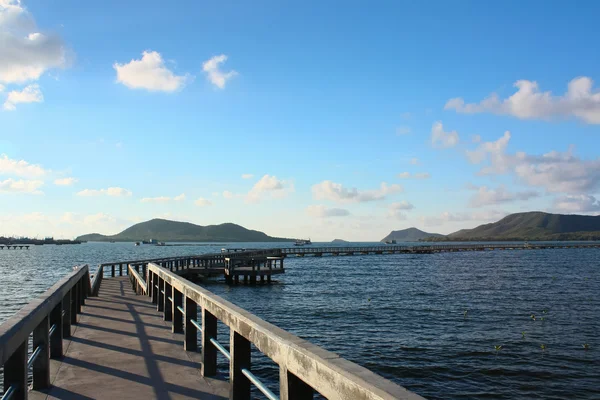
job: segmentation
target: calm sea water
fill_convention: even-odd
[[[599,399],[600,393],[600,249],[555,249],[550,250],[473,252],[414,255],[381,255],[285,259],[286,272],[275,285],[250,287],[207,284],[210,290],[267,320],[429,398],[565,399]],[[38,246],[26,251],[0,250],[0,323],[71,270],[74,265],[86,263],[96,265],[101,262],[214,252],[228,244],[176,247],[133,246],[129,243],[89,243],[75,246]],[[275,365],[258,355],[252,369],[276,387],[277,375]],[[273,244],[248,244],[231,245],[235,247],[273,247]],[[226,344],[227,333],[221,328],[220,337]]]

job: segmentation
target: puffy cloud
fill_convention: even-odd
[[[569,195],[556,198],[553,204],[553,209],[560,212],[596,212],[600,211],[600,203],[594,196],[590,195],[585,195]]]
[[[339,208],[329,208],[323,205],[312,205],[307,207],[306,211],[308,215],[319,218],[336,217],[341,217],[350,215],[350,212],[348,210]]]
[[[43,34],[38,31],[34,20],[30,13],[24,8],[19,0],[0,0],[0,82],[11,83],[23,83],[38,80],[47,70],[66,66],[66,52],[63,42],[58,36],[51,34]]]
[[[212,204],[212,202],[204,198],[199,198],[193,203],[196,205],[200,207],[211,206]]]
[[[401,179],[408,179],[412,178],[417,179],[428,179],[431,177],[429,173],[425,172],[412,174],[408,172],[403,172],[397,175],[397,177]]]
[[[78,196],[86,197],[101,196],[105,195],[113,197],[128,197],[132,195],[131,191],[118,187],[110,187],[106,189],[85,189],[77,193]]]
[[[529,200],[527,199],[538,197],[540,194],[536,191],[509,192],[504,186],[499,186],[496,190],[490,189],[484,185],[480,187],[471,187],[478,192],[471,198],[470,203],[471,207],[479,207],[510,202],[521,200]]]
[[[4,110],[11,111],[17,110],[15,105],[25,103],[40,103],[44,101],[43,95],[40,90],[39,85],[35,84],[31,84],[22,89],[21,91],[17,90],[13,90],[9,92],[3,105]]]
[[[415,157],[416,158],[411,158],[409,161],[410,164],[413,165],[418,165],[420,163],[419,159]]]
[[[395,202],[389,205],[388,210],[388,214],[387,212],[388,217],[394,218],[400,220],[406,220],[406,215],[402,212],[405,211],[411,210],[415,207],[412,204],[406,201],[402,201],[400,202]]]
[[[220,64],[224,63],[227,59],[227,55],[222,54],[221,55],[215,56],[203,63],[203,71],[207,73],[207,78],[212,84],[221,89],[224,88],[228,80],[229,80],[237,75],[236,71],[232,70],[228,72],[224,72],[220,70]]]
[[[502,115],[508,115],[523,119],[547,119],[555,117],[574,117],[590,124],[600,124],[600,90],[593,90],[593,80],[588,77],[577,77],[569,82],[567,92],[561,96],[553,96],[551,92],[540,92],[537,81],[519,80],[514,85],[517,89],[516,93],[503,100],[499,99],[498,95],[494,93],[479,103],[472,103],[466,104],[462,98],[452,98],[446,104],[444,109],[453,109],[461,113],[482,113],[487,112]]]
[[[327,180],[312,186],[313,197],[317,200],[328,200],[341,203],[362,202],[366,202],[385,199],[387,195],[403,191],[402,186],[395,184],[389,185],[385,182],[382,182],[379,189],[371,190],[359,190],[355,188],[347,189],[341,184]]]
[[[405,126],[401,126],[396,129],[396,134],[399,136],[405,135],[410,133],[411,131],[410,127]]]
[[[54,180],[54,184],[60,186],[70,186],[78,182],[78,179],[71,177],[66,177],[64,178],[59,178]]]
[[[222,196],[226,199],[231,199],[237,196],[234,193],[230,191],[225,190],[227,191],[223,191]]]
[[[242,179],[251,179],[255,176],[252,174],[243,174],[241,175]]]
[[[444,131],[442,123],[438,121],[433,124],[431,132],[431,142],[433,146],[447,148],[453,147],[458,144],[459,140],[459,136],[456,131],[452,131],[448,132]]]
[[[600,189],[600,158],[589,160],[583,160],[573,155],[573,148],[565,152],[552,151],[542,155],[529,155],[523,152],[511,154],[505,150],[510,139],[510,132],[505,132],[502,138],[494,142],[481,143],[476,150],[467,153],[467,157],[475,164],[484,164],[479,173],[480,175],[503,174],[513,174],[520,182],[532,186],[543,187],[549,192],[575,194],[592,193]]]
[[[39,195],[44,193],[39,190],[39,188],[44,185],[43,181],[37,180],[15,180],[10,178],[0,182],[0,193],[13,193],[30,194]]]
[[[114,63],[113,67],[116,71],[117,75],[117,81],[132,89],[145,89],[151,91],[173,92],[179,90],[192,78],[188,75],[176,75],[166,67],[160,53],[153,51],[143,51],[141,59],[137,60],[133,59],[127,64]]]
[[[273,198],[281,198],[286,197],[289,193],[294,191],[294,187],[293,183],[283,180],[278,179],[277,177],[266,174],[253,186],[246,196],[246,201],[252,203],[260,201],[266,194]]]
[[[5,153],[0,156],[0,174],[5,175],[10,175],[22,177],[33,178],[38,178],[47,175],[50,171],[45,169],[41,166],[36,164],[31,164],[24,160],[17,160],[9,158]]]
[[[185,193],[183,193],[179,195],[172,198],[167,196],[151,197],[146,197],[141,199],[140,201],[144,203],[168,203],[172,201],[184,201],[186,197]]]

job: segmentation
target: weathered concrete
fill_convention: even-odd
[[[165,322],[147,296],[135,296],[127,277],[103,280],[98,297],[87,298],[78,324],[74,327],[70,340],[65,342],[65,357],[59,361],[53,361],[52,388],[43,392],[31,391],[30,399],[121,399],[228,399],[229,389],[228,382],[201,377],[200,372],[201,365],[197,360],[199,355],[186,352],[183,347],[183,335],[171,333],[170,322]]]

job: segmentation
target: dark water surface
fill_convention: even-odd
[[[428,398],[559,399],[600,399],[600,249],[551,249],[544,250],[475,252],[410,255],[405,254],[285,259],[286,274],[279,277],[279,284],[253,287],[208,284],[207,288],[272,323],[361,365]],[[0,323],[79,264],[180,255],[188,255],[219,251],[223,245],[173,247],[135,246],[129,243],[90,243],[74,246],[40,246],[25,250],[0,250]],[[262,357],[253,362],[253,371],[272,383],[277,381],[276,367]],[[232,247],[273,247],[273,244],[236,244]],[[226,342],[226,331],[219,335]],[[503,346],[499,352],[493,346]]]

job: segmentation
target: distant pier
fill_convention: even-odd
[[[8,245],[0,245],[0,250],[2,250],[6,247],[7,250],[14,249],[14,250],[18,249],[22,250],[23,249],[28,250],[30,246],[31,245],[22,245],[18,244],[16,245],[12,245],[6,244]]]

